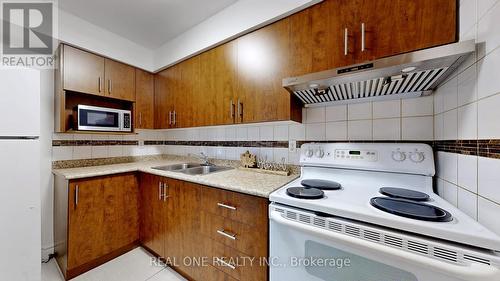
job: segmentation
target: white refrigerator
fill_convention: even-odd
[[[32,69],[0,69],[0,280],[31,281],[41,280],[41,238],[40,185],[40,147],[38,138],[40,134],[40,71]]]

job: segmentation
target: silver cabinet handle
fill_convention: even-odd
[[[166,183],[164,183],[163,186],[164,187],[163,192],[163,201],[165,202],[168,197],[171,197],[167,195],[167,188],[169,188],[168,184]]]
[[[74,201],[76,207],[78,205],[79,197],[79,187],[77,184],[75,187],[75,194]]]
[[[234,103],[232,99],[231,98],[230,105],[230,114],[231,118],[234,118],[235,116],[235,112]]]
[[[227,238],[234,240],[236,240],[236,234],[232,234],[228,233],[224,230],[217,230],[217,233]]]
[[[238,107],[238,115],[241,119],[242,121],[243,117],[243,104],[239,98],[237,102],[238,104],[237,103]]]
[[[228,205],[221,203],[217,203],[217,206],[224,208],[226,208],[232,210],[236,210],[237,208],[233,206]]]
[[[163,183],[161,182],[159,182],[158,192],[159,196],[159,200],[161,201],[162,200],[163,190]]]
[[[361,26],[361,37],[362,35],[361,42],[361,51],[364,52],[365,50],[365,23],[362,23]]]
[[[140,112],[139,115],[139,125],[142,126],[142,112]]]
[[[102,90],[102,81],[100,80],[102,80],[100,76],[98,78],[98,86],[99,94]]]
[[[348,54],[348,28],[345,28],[344,31],[344,55],[347,56]]]
[[[172,111],[169,111],[169,125],[172,125]]]
[[[218,257],[216,257],[216,261],[222,265],[230,268],[234,270],[235,268],[236,267],[226,262],[220,258]]]
[[[176,125],[176,112],[174,109],[173,114],[173,125]]]

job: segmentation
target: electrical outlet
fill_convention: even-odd
[[[289,143],[289,152],[291,153],[295,153],[296,151],[296,141],[294,140],[290,140]]]

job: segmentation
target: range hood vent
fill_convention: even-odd
[[[363,102],[374,100],[395,99],[430,95],[460,64],[464,62],[469,55],[475,51],[475,40],[466,41],[380,59],[366,63],[309,74],[298,77],[283,78],[283,86],[291,93],[295,94],[303,103],[305,107],[335,104],[341,104]]]

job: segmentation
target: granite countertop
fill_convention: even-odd
[[[53,169],[53,173],[57,176],[61,176],[68,180],[100,176],[138,171],[166,177],[200,184],[262,197],[268,198],[272,192],[297,178],[299,174],[293,174],[289,176],[285,176],[266,174],[250,171],[244,171],[237,168],[205,175],[187,175],[183,173],[168,171],[164,171],[152,169],[153,167],[190,162],[194,162],[178,159],[164,159],[160,160],[144,161],[137,162],[76,168],[58,169]]]

